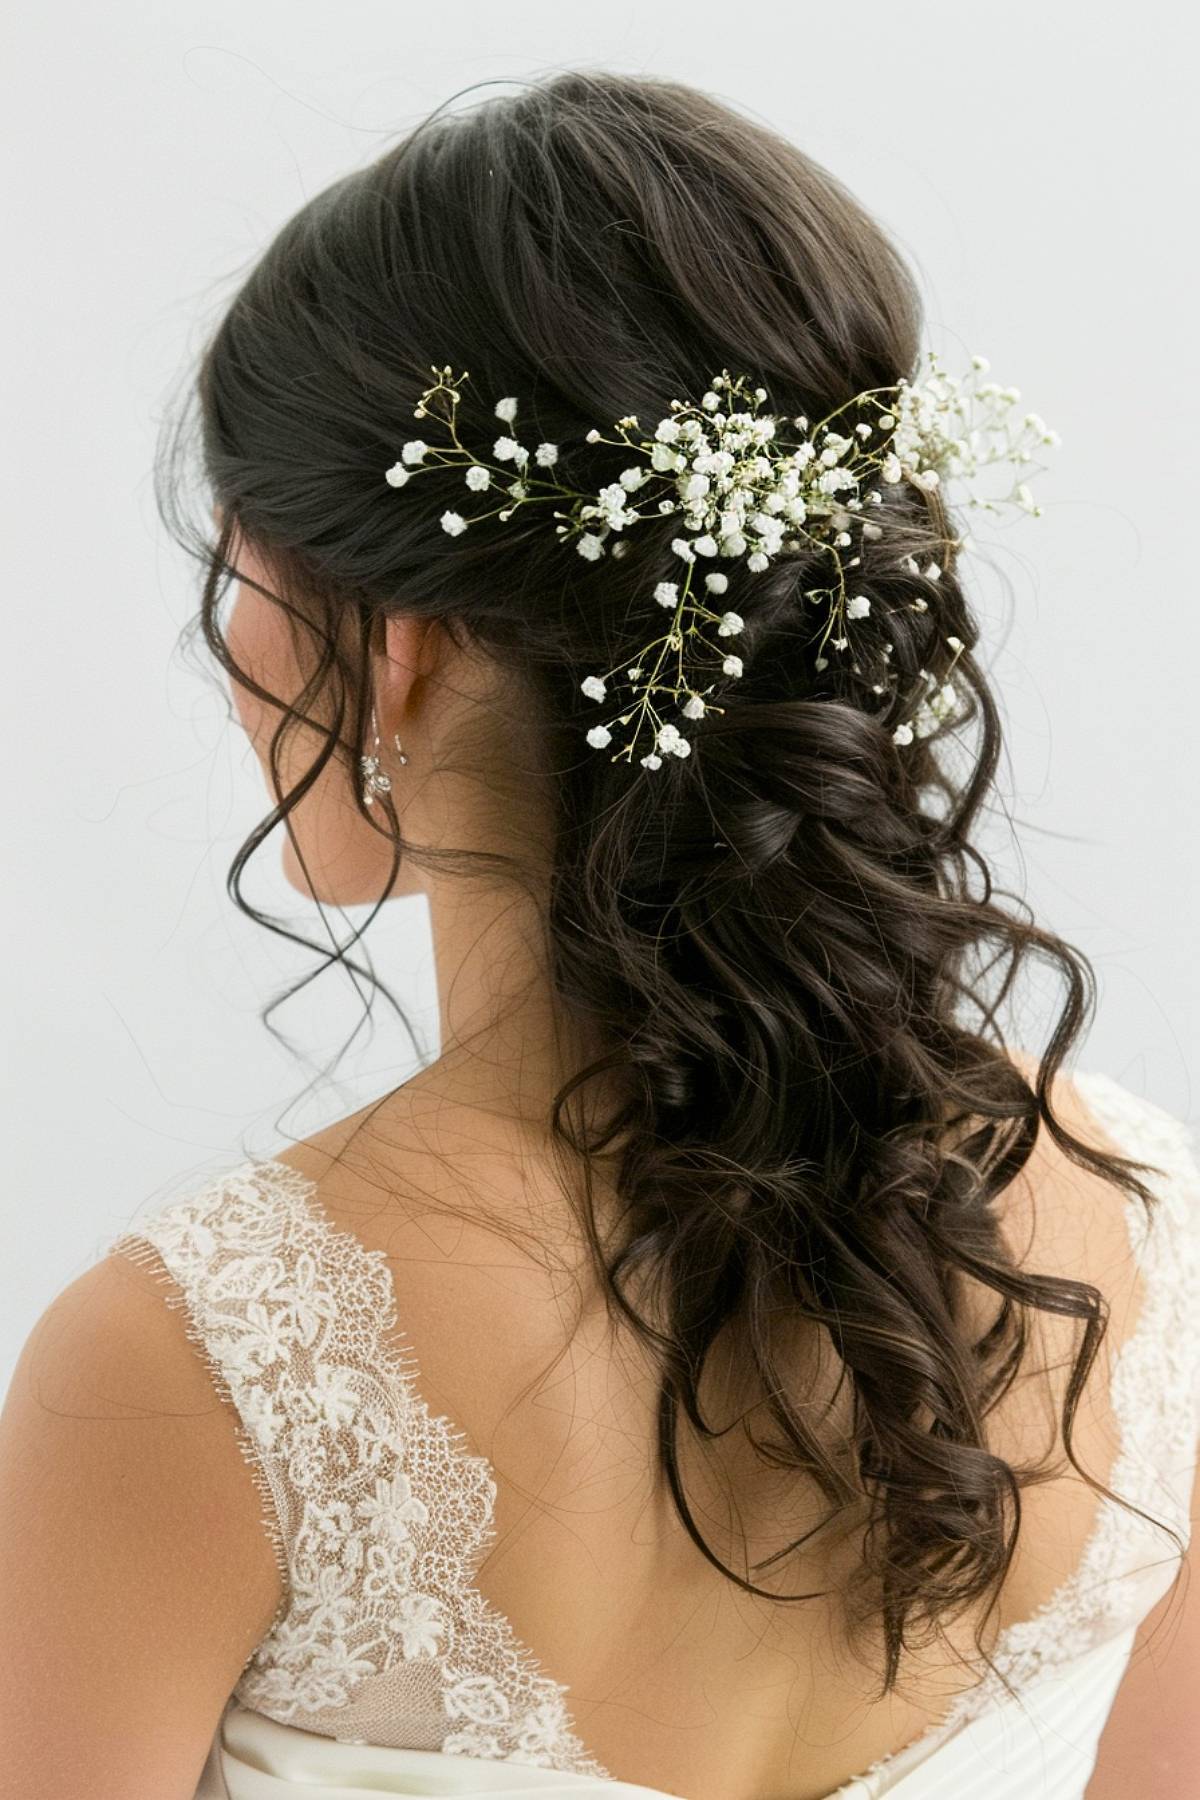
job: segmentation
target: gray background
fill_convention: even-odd
[[[284,218],[334,176],[369,159],[437,102],[481,79],[511,82],[570,65],[664,74],[700,85],[791,137],[846,182],[900,243],[922,284],[929,342],[957,370],[978,350],[1064,438],[1034,485],[1046,516],[975,524],[974,588],[1008,728],[1008,752],[984,844],[1004,885],[1089,955],[1100,979],[1099,1016],[1077,1055],[1187,1118],[1196,1116],[1196,587],[1186,530],[1194,492],[1197,419],[1194,40],[1185,8],[1033,5],[778,6],[745,25],[708,5],[455,4],[456,53],[442,9],[379,3],[24,7],[9,17],[5,62],[5,390],[5,1202],[0,1384],[41,1309],[136,1212],[248,1152],[266,1152],[370,1100],[414,1068],[406,1036],[386,1020],[342,1062],[338,1079],[297,1096],[358,1020],[358,998],[337,971],[317,981],[277,1019],[307,1061],[295,1062],[260,1026],[257,1008],[313,960],[243,920],[223,892],[228,859],[266,805],[256,765],[215,678],[172,652],[196,598],[195,572],[158,527],[149,476],[157,426],[215,306]],[[375,961],[429,1032],[436,1030],[425,902],[389,905],[371,930]],[[269,845],[249,886],[258,901],[319,938],[323,923],[284,883]],[[1033,981],[1012,1027],[1017,1040],[1040,1048],[1058,992]]]

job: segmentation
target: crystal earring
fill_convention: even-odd
[[[383,770],[379,753],[380,745],[375,708],[372,703],[371,714],[371,726],[373,738],[373,752],[360,756],[360,767],[363,778],[363,800],[366,805],[373,805],[377,795],[389,793],[392,787],[391,779]],[[401,764],[407,763],[408,759],[401,746],[399,736],[395,733],[394,740]]]

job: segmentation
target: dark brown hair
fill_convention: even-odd
[[[274,743],[320,710],[325,741],[311,768],[241,847],[229,877],[237,902],[244,862],[335,756],[357,791],[372,630],[392,611],[438,620],[522,682],[543,725],[536,762],[551,772],[558,811],[547,929],[563,1003],[598,1026],[612,1051],[561,1089],[548,1125],[582,1160],[588,1238],[609,1299],[659,1358],[661,1466],[687,1528],[704,1554],[749,1593],[764,1592],[719,1561],[694,1522],[678,1475],[678,1411],[703,1434],[697,1384],[718,1333],[737,1332],[774,1430],[762,1453],[815,1479],[834,1519],[859,1503],[870,1521],[857,1610],[880,1624],[889,1687],[911,1636],[997,1594],[1015,1546],[1022,1475],[987,1448],[985,1420],[1020,1366],[1033,1309],[1080,1324],[1062,1415],[1068,1454],[1076,1402],[1105,1330],[1105,1300],[1091,1284],[1019,1270],[1003,1243],[994,1200],[1027,1163],[1042,1121],[1069,1158],[1149,1201],[1134,1164],[1087,1147],[1051,1109],[1051,1082],[1095,1002],[1087,958],[1003,904],[971,833],[1000,756],[998,709],[974,656],[978,630],[960,584],[944,501],[912,481],[887,490],[884,535],[865,544],[855,587],[872,599],[851,661],[812,653],[819,622],[801,594],[829,572],[804,550],[778,556],[763,575],[732,571],[727,604],[744,614],[744,675],[690,731],[695,751],[651,774],[588,747],[580,680],[654,634],[654,583],[677,574],[671,518],[640,524],[620,561],[568,554],[538,512],[449,539],[437,519],[461,499],[461,473],[425,475],[398,500],[384,484],[433,365],[471,371],[458,422],[466,442],[491,442],[493,398],[517,394],[530,440],[559,443],[562,478],[595,492],[629,457],[583,440],[628,413],[652,422],[726,366],[763,384],[771,412],[822,418],[864,390],[919,376],[921,317],[913,282],[894,247],[842,185],[791,144],[696,90],[670,81],[571,71],[425,122],[370,166],[335,182],[288,221],[250,272],[207,343],[196,384],[205,481],[225,513],[218,542],[199,542],[207,570],[199,626],[221,666],[281,709]],[[311,682],[289,706],[236,667],[217,618],[235,529],[266,557],[280,600],[313,650]],[[777,1351],[781,1312],[828,1336],[853,1397],[853,1456],[836,1454],[793,1390]],[[1029,957],[1062,980],[1063,1002],[1033,1086],[1006,1053],[997,1012]],[[898,748],[891,733],[926,679],[946,669],[950,634],[966,645],[954,677],[969,709],[955,729]],[[595,1225],[587,1157],[618,1145],[623,1241],[605,1246]],[[619,1115],[585,1125],[580,1100],[600,1070],[627,1077]],[[995,1295],[995,1323],[973,1337],[958,1303],[968,1283]],[[175,502],[182,427],[161,466],[163,514],[190,545]],[[667,1328],[641,1315],[628,1293],[632,1275],[650,1275]],[[911,556],[937,556],[941,579],[911,573]],[[883,656],[900,678],[882,697],[874,690]]]

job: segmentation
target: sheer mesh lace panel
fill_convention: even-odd
[[[247,1160],[192,1195],[162,1207],[110,1246],[173,1279],[167,1303],[185,1307],[189,1337],[201,1348],[219,1392],[231,1399],[241,1419],[240,1441],[267,1503],[264,1519],[286,1583],[276,1618],[233,1689],[240,1703],[284,1723],[342,1739],[506,1760],[610,1778],[572,1732],[561,1685],[550,1678],[471,1583],[484,1549],[494,1536],[495,1485],[487,1461],[464,1450],[461,1432],[430,1412],[414,1391],[411,1348],[393,1348],[396,1307],[386,1256],[334,1227],[315,1199],[314,1184],[284,1163]]]
[[[110,1246],[170,1278],[166,1303],[185,1307],[187,1331],[240,1417],[240,1442],[264,1498],[264,1521],[285,1581],[277,1617],[238,1678],[233,1697],[272,1719],[347,1741],[513,1761],[612,1780],[572,1731],[563,1685],[550,1678],[472,1583],[494,1533],[495,1483],[487,1459],[467,1453],[463,1434],[417,1397],[411,1348],[396,1349],[396,1304],[386,1256],[335,1227],[317,1201],[315,1185],[282,1162],[246,1161],[131,1227]],[[1136,1323],[1113,1360],[1112,1407],[1120,1440],[1108,1485],[1187,1540],[1190,1487],[1200,1423],[1200,1176],[1185,1125],[1096,1072],[1072,1077],[1096,1121],[1125,1152],[1162,1168],[1147,1179],[1159,1198],[1150,1224],[1138,1201],[1124,1211],[1144,1287]],[[993,1651],[994,1668],[915,1744],[865,1771],[844,1793],[886,1794],[892,1772],[909,1767],[987,1707],[1111,1638],[1147,1613],[1176,1573],[1178,1550],[1154,1524],[1103,1498],[1079,1562],[1057,1592],[1032,1617],[1006,1628]]]

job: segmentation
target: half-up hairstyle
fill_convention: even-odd
[[[425,123],[372,164],[322,191],[283,227],[247,277],[207,343],[196,384],[204,476],[223,529],[200,549],[206,572],[199,625],[217,662],[281,711],[274,744],[321,713],[321,753],[237,854],[230,886],[240,906],[243,863],[335,757],[356,793],[369,706],[370,643],[385,614],[429,618],[493,658],[526,691],[557,805],[547,926],[556,991],[612,1048],[562,1087],[546,1125],[583,1182],[582,1223],[608,1301],[658,1358],[661,1471],[697,1547],[746,1592],[765,1593],[715,1556],[691,1515],[676,1456],[681,1413],[703,1435],[698,1383],[717,1335],[734,1334],[761,1390],[772,1462],[815,1480],[833,1518],[864,1508],[866,1556],[847,1614],[879,1628],[887,1688],[916,1636],[999,1592],[1016,1543],[1022,1475],[987,1448],[986,1417],[1014,1379],[1037,1310],[1079,1322],[1061,1429],[1069,1455],[1074,1408],[1106,1327],[1104,1298],[1091,1284],[1019,1270],[1004,1243],[994,1202],[1027,1163],[1042,1123],[1070,1159],[1150,1203],[1133,1162],[1089,1148],[1051,1109],[1051,1083],[1095,1002],[1090,963],[1059,938],[1005,909],[971,834],[1001,753],[997,707],[973,653],[979,631],[961,588],[943,496],[908,481],[888,490],[886,531],[865,544],[854,587],[872,600],[850,656],[813,656],[820,620],[802,596],[829,568],[803,549],[754,576],[733,572],[725,604],[742,614],[744,673],[690,731],[695,754],[650,773],[587,747],[582,676],[615,665],[655,629],[654,583],[678,576],[671,518],[639,524],[625,555],[592,563],[566,550],[536,508],[450,539],[437,521],[464,496],[460,472],[427,474],[400,499],[384,483],[433,366],[470,370],[458,423],[482,447],[497,433],[490,400],[515,394],[535,436],[561,446],[557,476],[593,493],[629,459],[584,437],[629,413],[653,422],[723,368],[747,372],[768,391],[767,411],[821,419],[862,391],[918,378],[921,316],[912,278],[883,232],[834,178],[785,140],[683,84],[572,71]],[[217,618],[235,530],[256,547],[312,656],[309,686],[289,706],[237,667]],[[779,1356],[778,1320],[806,1321],[834,1353],[853,1401],[851,1454],[825,1440]],[[1032,1082],[1006,1053],[996,1012],[1031,956],[1062,980],[1062,1007]],[[900,748],[891,733],[926,677],[944,671],[951,635],[964,646],[953,676],[966,708],[952,726]],[[598,1229],[588,1158],[617,1149],[618,1242]],[[968,1283],[995,1296],[995,1323],[973,1336],[959,1302]],[[620,1110],[597,1120],[584,1106],[591,1081],[622,1077]],[[164,465],[163,513],[180,534],[172,497],[181,430]],[[654,1321],[632,1301],[633,1278],[656,1298]],[[881,698],[876,670],[885,657],[899,679]],[[407,855],[394,811],[372,811]],[[913,573],[935,553],[941,576]]]

